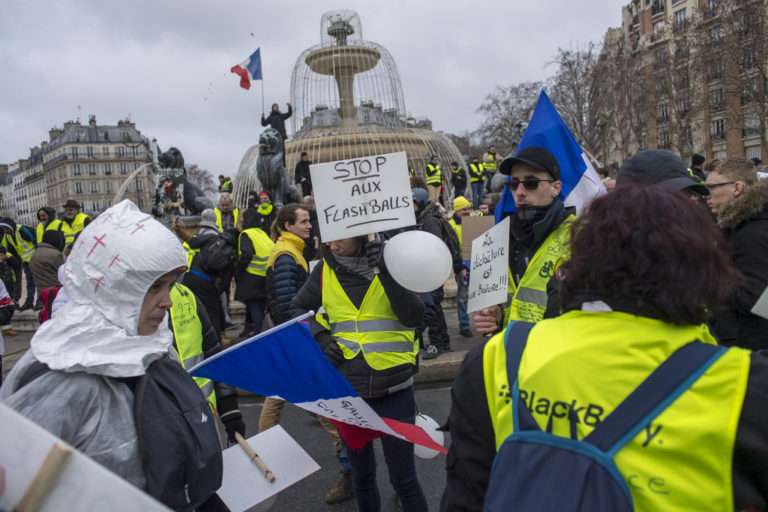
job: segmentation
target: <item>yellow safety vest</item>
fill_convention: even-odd
[[[473,183],[482,182],[483,180],[484,167],[482,163],[470,163],[469,168],[470,182]]]
[[[560,226],[548,235],[531,260],[520,282],[516,284],[510,272],[508,277],[508,303],[505,309],[504,323],[514,320],[520,320],[533,323],[540,321],[543,317],[547,306],[547,285],[561,263],[569,257],[571,224],[575,221],[575,215],[570,215],[564,219]]]
[[[440,186],[442,182],[441,169],[439,165],[428,163],[426,167],[426,184],[434,186]]]
[[[172,288],[170,294],[172,305],[170,309],[170,317],[174,335],[175,346],[182,364],[188,370],[204,360],[202,324],[197,313],[197,302],[194,293],[187,287],[177,282]],[[213,410],[216,410],[216,397],[213,382],[207,378],[192,377],[196,383],[206,397]]]
[[[552,416],[553,435],[570,438],[569,409],[573,408],[578,417],[578,438],[583,439],[663,361],[679,348],[694,340],[712,344],[717,343],[705,325],[682,326],[619,312],[594,312],[572,311],[557,318],[540,321],[531,331],[521,362],[518,379],[521,398],[542,430]],[[631,492],[636,511],[733,511],[732,468],[733,449],[749,372],[750,351],[732,347],[688,389],[620,451],[614,459]],[[483,351],[484,383],[497,450],[513,430],[503,331],[489,340]]]
[[[67,247],[74,242],[75,237],[84,229],[86,220],[88,220],[89,216],[83,213],[78,212],[70,224],[67,220],[62,220],[61,230],[65,237],[65,243]]]
[[[7,249],[11,246],[18,255],[22,263],[28,263],[30,262],[35,251],[35,246],[33,242],[29,242],[23,239],[20,232],[20,226],[16,225],[15,236],[7,235],[3,237],[1,245]]]
[[[222,193],[231,193],[233,190],[233,184],[231,180],[232,179],[227,179],[221,184],[220,189]]]
[[[496,171],[497,167],[496,158],[496,154],[488,152],[485,156],[484,160],[483,165],[485,171],[491,173]]]
[[[45,231],[52,231],[61,230],[62,221],[58,219],[50,220],[47,226],[46,226],[41,222],[38,223],[36,227],[36,240],[38,244],[42,243],[42,239]]]
[[[219,231],[221,232],[223,231],[222,214],[221,210],[219,208],[215,208],[214,211],[216,218],[216,224]],[[234,227],[238,227],[239,213],[239,209],[235,207],[232,211],[233,217],[233,223]]]
[[[462,225],[457,223],[453,217],[451,217],[448,221],[448,222],[451,226],[456,234],[459,244],[461,244],[462,238]]]
[[[187,262],[187,271],[190,270],[195,256],[200,252],[200,249],[192,249],[186,241],[181,244],[186,252]]]
[[[273,212],[273,208],[274,208],[272,203],[260,203],[257,209],[257,213],[262,216],[268,216]]]
[[[266,276],[267,270],[267,263],[275,244],[267,234],[260,228],[249,228],[241,232],[238,242],[238,256],[242,255],[240,247],[240,240],[245,234],[250,240],[254,250],[253,256],[246,269],[246,272],[253,275],[262,277]]]
[[[324,261],[322,273],[322,302],[332,332],[346,360],[354,359],[361,351],[367,364],[374,370],[381,371],[405,364],[416,364],[418,348],[414,329],[402,325],[393,311],[388,298],[378,276],[374,276],[361,304],[360,309],[356,308],[341,285],[334,271]]]

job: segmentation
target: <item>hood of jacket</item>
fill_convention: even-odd
[[[149,364],[167,354],[172,343],[172,335],[165,321],[154,334],[143,336],[138,334],[139,315],[147,291],[158,278],[187,264],[185,253],[176,236],[149,215],[142,212],[129,200],[125,200],[105,211],[82,231],[60,273],[63,289],[68,299],[57,311],[55,315],[38,329],[31,341],[31,349],[36,359],[53,369],[70,372],[81,371],[113,377],[129,377],[143,375]]]
[[[728,230],[736,228],[741,224],[747,221],[763,216],[768,220],[768,213],[765,211],[768,206],[768,181],[759,181],[758,183],[746,189],[743,195],[725,206],[719,216],[718,222],[721,228]]]

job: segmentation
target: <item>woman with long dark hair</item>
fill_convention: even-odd
[[[763,510],[768,498],[768,472],[760,461],[768,459],[768,421],[764,413],[768,383],[768,363],[763,355],[740,349],[720,349],[704,321],[723,304],[740,278],[725,251],[723,237],[704,208],[678,193],[656,186],[642,187],[626,185],[593,202],[588,212],[574,224],[570,260],[560,268],[563,315],[531,325],[512,321],[504,331],[469,353],[454,384],[449,422],[452,440],[447,463],[447,481],[442,510],[478,510],[499,499],[498,485],[510,492],[533,457],[512,468],[503,462],[515,443],[506,442],[513,432],[547,431],[562,439],[561,447],[575,439],[592,451],[601,435],[588,436],[614,421],[642,408],[619,408],[630,395],[642,402],[651,394],[632,394],[665,362],[674,378],[685,377],[683,355],[706,354],[708,358],[673,394],[664,394],[652,412],[633,423],[644,428],[627,432],[606,460],[613,461],[635,510]],[[551,459],[538,467],[535,478],[524,479],[533,496],[537,481],[563,468]],[[552,495],[565,500],[570,487],[565,485]],[[582,492],[577,475],[571,475],[575,492]],[[567,509],[578,510],[578,505],[568,502]]]

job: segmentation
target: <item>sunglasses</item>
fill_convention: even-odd
[[[708,190],[712,190],[718,187],[726,185],[734,184],[736,182],[721,182],[723,183],[719,183],[705,184],[705,186]]]
[[[525,190],[532,191],[536,190],[541,182],[551,182],[556,181],[552,179],[548,179],[526,178],[522,180],[516,178],[511,178],[509,182],[509,186],[512,191],[516,190],[522,182]]]

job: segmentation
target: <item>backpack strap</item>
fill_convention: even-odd
[[[21,375],[17,383],[16,391],[17,391],[45,374],[52,371],[47,364],[34,360],[28,367],[23,375]]]
[[[678,349],[663,362],[583,440],[586,441],[612,457],[636,436],[640,430],[648,425],[681,395],[688,389],[726,352],[725,348],[694,341]]]
[[[530,412],[520,398],[518,382],[518,373],[521,360],[530,333],[535,324],[518,321],[511,321],[505,331],[505,343],[507,378],[512,400],[513,422],[513,431],[528,430],[540,430]]]

